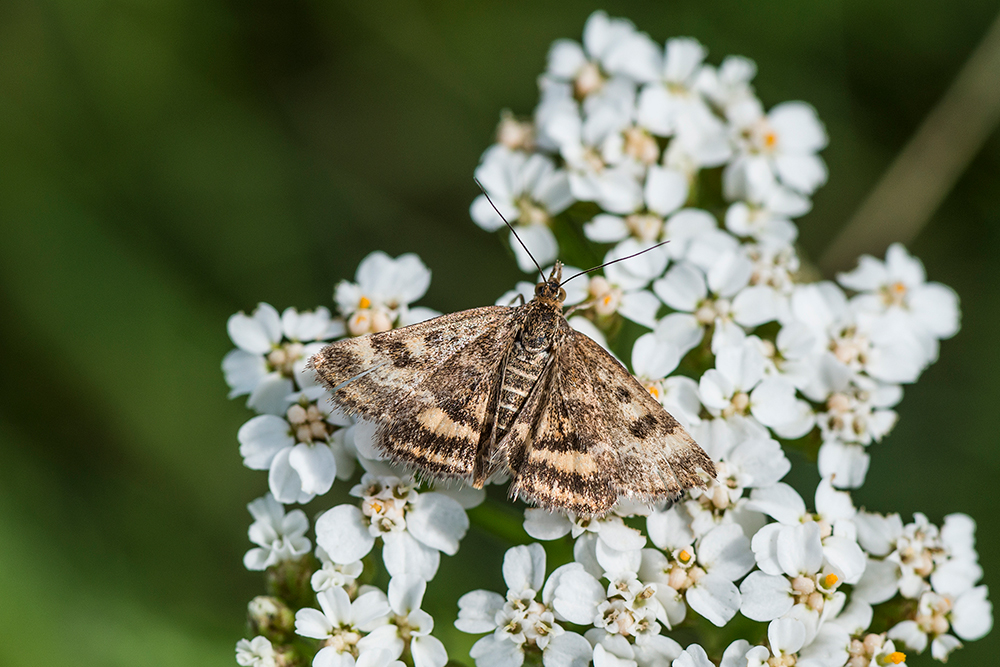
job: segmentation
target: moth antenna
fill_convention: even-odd
[[[630,259],[649,251],[662,246],[671,241],[667,240],[659,243],[643,250],[628,256],[615,259],[592,268],[573,275],[560,283],[561,287],[571,280],[582,275],[601,269],[611,264]]]
[[[541,275],[542,282],[546,281],[545,275],[541,268],[526,246],[517,234],[514,227],[510,224],[495,205],[482,184],[477,178],[473,178],[479,188],[480,188],[487,200],[503,221],[510,229],[512,233],[522,247],[529,256]]]

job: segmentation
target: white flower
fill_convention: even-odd
[[[392,476],[378,476],[366,472],[360,483],[351,490],[351,494],[362,499],[361,508],[351,505],[339,505],[321,515],[316,523],[317,542],[335,563],[347,564],[362,558],[373,548],[377,536],[383,540],[383,560],[388,571],[392,576],[415,574],[426,580],[432,579],[437,572],[441,551],[453,556],[469,525],[465,511],[457,501],[440,493],[431,492],[419,493],[414,490],[415,484]]]
[[[256,636],[252,640],[240,639],[236,646],[236,662],[243,667],[276,667],[275,654],[272,644],[268,639],[262,636]]]
[[[856,529],[853,521],[856,511],[848,493],[834,489],[830,480],[824,479],[817,487],[815,499],[816,513],[808,512],[802,499],[796,491],[786,484],[780,482],[768,488],[756,489],[751,493],[750,508],[768,515],[781,523],[764,527],[754,537],[754,551],[761,569],[770,574],[777,574],[783,571],[790,576],[794,576],[794,571],[788,571],[781,561],[780,545],[784,539],[780,533],[788,528],[811,522],[818,526],[822,547],[824,569],[835,574],[833,580],[853,584],[861,578],[865,567],[865,556],[856,540]]]
[[[802,102],[788,102],[777,105],[765,116],[757,99],[746,99],[728,110],[729,119],[737,138],[739,155],[727,167],[724,174],[724,184],[727,198],[731,200],[744,199],[757,203],[765,201],[776,180],[800,194],[809,195],[827,180],[826,165],[816,153],[828,144],[825,130],[812,106]]]
[[[926,342],[931,351],[931,361],[936,357],[936,340],[950,338],[958,331],[960,315],[957,296],[953,290],[939,283],[928,283],[922,263],[908,253],[900,243],[894,243],[887,249],[885,263],[868,255],[861,256],[856,270],[838,275],[838,281],[845,287],[860,293],[852,299],[852,304],[862,310],[880,314],[890,312],[899,312]]]
[[[545,575],[545,552],[538,543],[510,548],[504,558],[503,575],[508,588],[506,597],[489,591],[477,590],[463,595],[459,600],[459,616],[454,625],[461,631],[475,634],[489,632],[474,645],[470,654],[481,667],[518,667],[524,662],[524,648],[535,646],[542,651],[543,664],[547,667],[586,667],[592,654],[590,644],[579,634],[567,631],[556,622],[551,605],[557,579],[555,573],[543,590]],[[535,600],[540,591],[543,601]]]
[[[716,358],[716,368],[707,370],[698,382],[702,402],[713,415],[729,418],[735,415],[751,415],[764,425],[776,429],[782,434],[789,430],[795,430],[801,437],[813,426],[808,418],[801,424],[803,409],[796,399],[794,386],[783,377],[765,377],[765,359],[755,338],[751,338],[736,346],[726,346],[718,352]]]
[[[579,539],[574,550],[576,561],[558,568],[551,576],[549,586],[553,586],[552,606],[558,618],[574,623],[593,626],[601,631],[599,636],[616,635],[634,639],[639,644],[644,644],[651,638],[659,635],[660,623],[669,624],[667,613],[657,595],[658,589],[656,583],[646,583],[637,578],[642,556],[638,550],[622,551],[607,546],[601,539]],[[606,588],[599,581],[598,576],[609,582]]]
[[[693,38],[676,38],[666,41],[665,54],[661,62],[654,63],[655,70],[659,70],[659,80],[645,85],[640,92],[638,103],[638,122],[658,136],[670,136],[677,131],[680,117],[697,114],[711,116],[700,95],[692,90],[701,64],[707,53],[706,48]]]
[[[257,411],[269,414],[280,414],[290,405],[289,396],[297,389],[313,385],[312,372],[305,369],[307,360],[322,348],[324,343],[310,343],[342,336],[344,332],[343,322],[331,319],[330,311],[322,307],[313,312],[300,313],[293,308],[286,309],[280,317],[270,304],[261,303],[250,317],[240,312],[230,317],[227,324],[229,335],[237,347],[226,355],[222,364],[226,379],[231,388],[229,398],[249,394],[247,405]]]
[[[955,599],[950,596],[944,596],[928,591],[921,595],[916,613],[912,620],[902,621],[888,631],[889,637],[904,644],[918,653],[922,653],[930,640],[933,658],[945,662],[950,652],[961,646],[961,642],[947,631],[951,630],[961,638],[969,641],[983,638],[992,628],[992,605],[987,599],[987,587],[979,586],[967,591]]]
[[[342,281],[337,285],[334,297],[340,312],[347,322],[347,331],[353,336],[386,331],[396,326],[405,326],[439,315],[436,311],[424,308],[409,308],[410,304],[422,297],[430,285],[431,273],[415,253],[408,253],[393,259],[383,252],[376,251],[369,254],[359,265],[355,275],[355,282]]]
[[[286,514],[283,507],[270,493],[249,503],[247,507],[255,521],[250,527],[248,533],[251,542],[260,546],[248,551],[244,558],[244,564],[248,570],[263,570],[282,561],[295,560],[308,552],[310,548],[310,542],[305,536],[308,526],[308,520],[302,510],[294,510]]]
[[[606,74],[628,73],[635,50],[643,48],[632,23],[624,19],[610,19],[604,11],[594,11],[586,22],[583,35],[583,45],[568,39],[560,39],[553,43],[548,55],[546,76],[555,81],[572,83],[574,94],[581,98],[588,96],[601,88],[606,80]]]
[[[657,519],[663,514],[656,513],[647,519],[651,540],[667,554],[651,549],[643,549],[642,564],[639,574],[644,580],[657,582],[670,590],[657,590],[660,598],[682,595],[690,607],[717,626],[723,627],[740,608],[740,593],[734,582],[748,573],[755,564],[749,541],[738,524],[718,525],[696,541],[692,540],[693,535],[682,530],[665,530],[668,524]],[[671,617],[671,624],[683,619],[683,609],[678,620]]]
[[[666,267],[667,261],[665,254],[654,249],[631,259],[611,264],[604,269],[605,275],[592,277],[589,282],[589,291],[593,304],[593,312],[599,317],[607,317],[617,312],[626,318],[650,328],[656,327],[656,313],[660,306],[659,300],[646,288],[653,279],[661,275]],[[627,239],[605,254],[604,263],[640,253],[645,247],[634,239]]]
[[[448,660],[447,652],[441,641],[430,635],[434,625],[432,616],[420,608],[427,583],[419,575],[403,574],[391,578],[388,588],[388,600],[393,613],[392,623],[397,629],[397,635],[404,644],[408,644],[415,667],[444,667]]]
[[[817,615],[823,613],[827,603],[843,605],[844,593],[836,591],[842,580],[836,573],[824,567],[824,556],[820,523],[811,522],[795,525],[769,524],[755,534],[751,543],[760,571],[751,572],[739,587],[742,597],[741,613],[754,620],[767,621],[782,617],[798,605]]]
[[[286,410],[284,418],[272,415],[258,415],[243,425],[238,432],[241,454],[248,469],[269,470],[268,481],[271,492],[280,503],[304,503],[329,491],[335,478],[349,479],[354,470],[354,458],[345,440],[351,419],[333,407],[328,400],[308,401],[303,397]]]
[[[316,546],[316,557],[322,564],[320,569],[313,573],[310,583],[314,591],[319,592],[333,587],[347,588],[353,585],[355,581],[361,574],[364,566],[360,560],[345,564],[334,563],[322,547]]]
[[[473,220],[485,230],[494,231],[504,226],[503,220],[493,208],[494,204],[508,222],[516,227],[518,236],[530,252],[531,257],[511,233],[510,245],[522,270],[528,272],[536,271],[531,255],[542,265],[550,263],[558,257],[558,245],[549,225],[552,217],[559,214],[574,202],[566,171],[556,168],[551,159],[539,154],[526,154],[497,145],[487,150],[474,174],[489,195],[493,206],[483,194],[475,199],[470,210]]]
[[[354,667],[361,662],[367,652],[375,653],[365,662],[374,661],[376,665],[383,667],[400,656],[403,649],[403,642],[396,635],[396,627],[389,624],[391,609],[384,593],[376,589],[361,594],[352,602],[343,588],[331,588],[316,594],[322,611],[311,608],[300,609],[295,615],[295,632],[301,636],[323,640],[323,646],[313,660],[313,667]]]

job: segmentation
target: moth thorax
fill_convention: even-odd
[[[547,307],[537,303],[537,307],[531,309],[522,329],[520,337],[520,343],[528,353],[540,353],[550,349],[555,328],[561,315],[556,309]]]

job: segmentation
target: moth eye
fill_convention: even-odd
[[[547,283],[537,283],[534,290],[535,295],[541,295],[543,287],[544,288],[546,284]]]
[[[567,295],[564,289],[560,287],[558,300],[561,302],[565,301],[567,297]]]

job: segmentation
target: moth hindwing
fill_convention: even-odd
[[[517,307],[491,306],[446,315],[407,327],[332,343],[312,358],[311,363],[340,408],[378,424],[375,443],[388,457],[436,478],[461,478],[480,487],[498,471],[512,476],[511,494],[549,509],[564,509],[583,515],[605,515],[622,495],[642,501],[674,500],[687,488],[706,485],[698,470],[715,477],[713,462],[680,425],[625,368],[592,339],[570,327],[562,312],[561,266],[558,262],[547,280],[536,285],[534,299]]]

